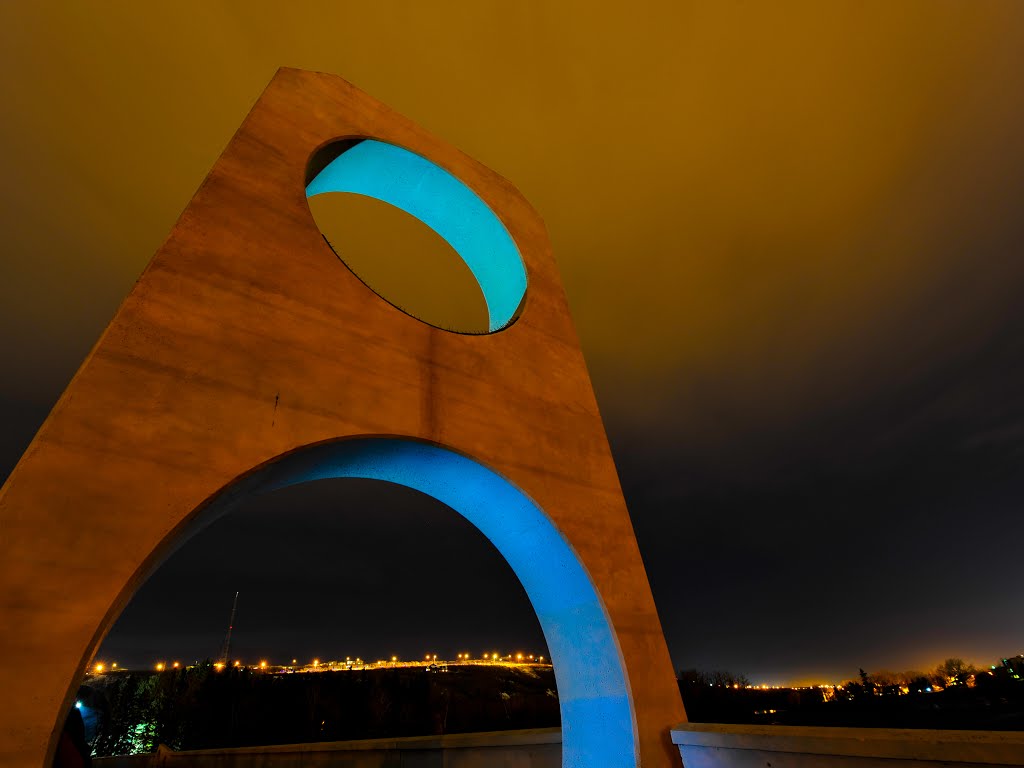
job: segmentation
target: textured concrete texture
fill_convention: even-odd
[[[394,435],[433,442],[472,457],[507,478],[545,511],[574,549],[597,589],[615,632],[632,699],[639,761],[645,766],[679,765],[668,727],[685,717],[652,596],[547,236],[540,218],[509,183],[335,76],[283,69],[275,76],[62,396],[0,493],[0,684],[11,707],[0,720],[0,765],[36,767],[46,763],[77,682],[104,635],[132,595],[219,493],[264,464],[303,447],[353,436]],[[520,318],[493,335],[469,336],[439,330],[402,313],[370,291],[344,267],[320,236],[305,197],[307,163],[319,147],[345,137],[375,137],[425,156],[467,183],[499,216],[521,251],[530,281]]]
[[[214,750],[174,751],[161,747],[154,754],[96,759],[93,768],[319,768],[324,765],[333,768],[558,768],[561,763],[561,734],[559,729],[533,729],[528,730],[426,737],[420,737]]]
[[[687,768],[811,768],[815,766],[830,768],[937,768],[943,767],[976,768],[999,766],[1024,766],[1024,732],[955,731],[896,729],[698,724],[683,724],[672,729],[672,737]]]

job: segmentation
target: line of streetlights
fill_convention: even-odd
[[[485,652],[475,659],[468,653],[459,653],[455,660],[441,659],[442,664],[475,662],[492,663],[498,662],[532,664],[545,664],[545,657],[521,653],[501,655],[496,652]],[[317,668],[323,664],[333,668],[345,663],[349,667],[355,665],[362,666],[388,664],[387,659],[368,663],[359,658],[346,657],[345,662],[321,662],[319,658],[314,658],[311,665],[301,665]],[[400,662],[397,654],[390,657],[390,663],[417,666],[424,664],[438,663],[438,654],[426,654],[422,662]],[[154,664],[154,669],[160,673],[168,669],[180,669],[183,665],[177,660],[168,665],[165,661],[159,661]],[[89,671],[95,674],[103,674],[108,668],[104,662],[95,662]],[[271,667],[266,660],[261,660],[258,665],[253,667],[265,670]],[[123,667],[119,667],[114,661],[109,667],[110,672],[125,671]],[[212,665],[219,671],[227,666],[226,662],[217,661]],[[231,666],[241,669],[242,665],[240,660],[235,660]],[[293,658],[291,667],[299,667],[298,660]],[[287,665],[273,665],[277,668],[288,668]]]

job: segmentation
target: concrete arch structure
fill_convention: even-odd
[[[395,437],[368,436],[303,447],[256,470],[224,489],[193,522],[203,527],[230,510],[236,502],[251,495],[313,480],[332,478],[359,478],[389,482],[413,488],[442,502],[468,520],[494,544],[520,580],[536,612],[555,667],[562,721],[563,766],[623,768],[636,764],[635,724],[620,653],[610,623],[592,582],[568,543],[543,511],[507,479],[472,459],[438,445]]]
[[[278,457],[354,435],[403,435],[417,445],[447,446],[452,456],[470,457],[533,501],[577,558],[602,607],[614,642],[630,717],[631,759],[645,766],[678,764],[668,729],[685,719],[666,647],[595,400],[543,224],[512,185],[335,76],[282,69],[270,83],[58,402],[0,493],[0,685],[14,708],[0,723],[0,764],[38,767],[52,756],[55,729],[91,656],[139,584],[221,490]],[[457,177],[493,211],[519,250],[530,283],[517,320],[497,333],[477,336],[449,333],[403,314],[374,294],[341,264],[319,234],[305,199],[306,165],[319,147],[350,138],[369,138],[407,149]],[[583,752],[567,751],[567,761],[604,766]]]

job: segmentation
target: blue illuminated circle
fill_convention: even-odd
[[[460,255],[478,282],[487,305],[489,332],[500,330],[513,320],[525,294],[527,283],[526,271],[517,247],[507,230],[490,208],[464,183],[429,160],[397,146],[367,139],[344,151],[315,176],[306,188],[307,197],[329,192],[347,192],[381,200],[414,216],[435,231]]]
[[[625,768],[637,765],[632,707],[613,630],[594,587],[579,560],[547,515],[510,481],[472,459],[432,444],[397,438],[361,438],[316,445],[285,456],[232,487],[218,502],[219,511],[205,517],[204,523],[224,512],[245,496],[313,480],[333,478],[375,479],[403,485],[431,496],[463,515],[495,545],[519,578],[535,610],[546,639],[556,675],[562,726],[563,768]]]

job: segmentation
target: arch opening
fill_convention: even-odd
[[[557,688],[539,622],[522,585],[493,545],[467,520],[437,500],[407,487],[376,480],[335,478],[306,482],[250,496],[189,538],[146,579],[123,609],[91,663],[85,684],[110,701],[98,726],[86,730],[99,756],[152,752],[160,742],[178,751],[326,741],[346,741],[559,727]],[[307,708],[301,705],[315,690],[319,693]]]
[[[463,455],[430,443],[400,438],[375,437],[348,439],[307,447],[281,457],[224,489],[193,523],[193,531],[226,514],[252,494],[267,492],[311,481],[339,478],[378,480],[401,485],[431,496],[462,515],[496,547],[521,583],[536,614],[554,665],[562,730],[562,764],[567,768],[636,766],[637,756],[635,721],[620,652],[606,612],[581,562],[544,512],[518,488],[496,472]]]

